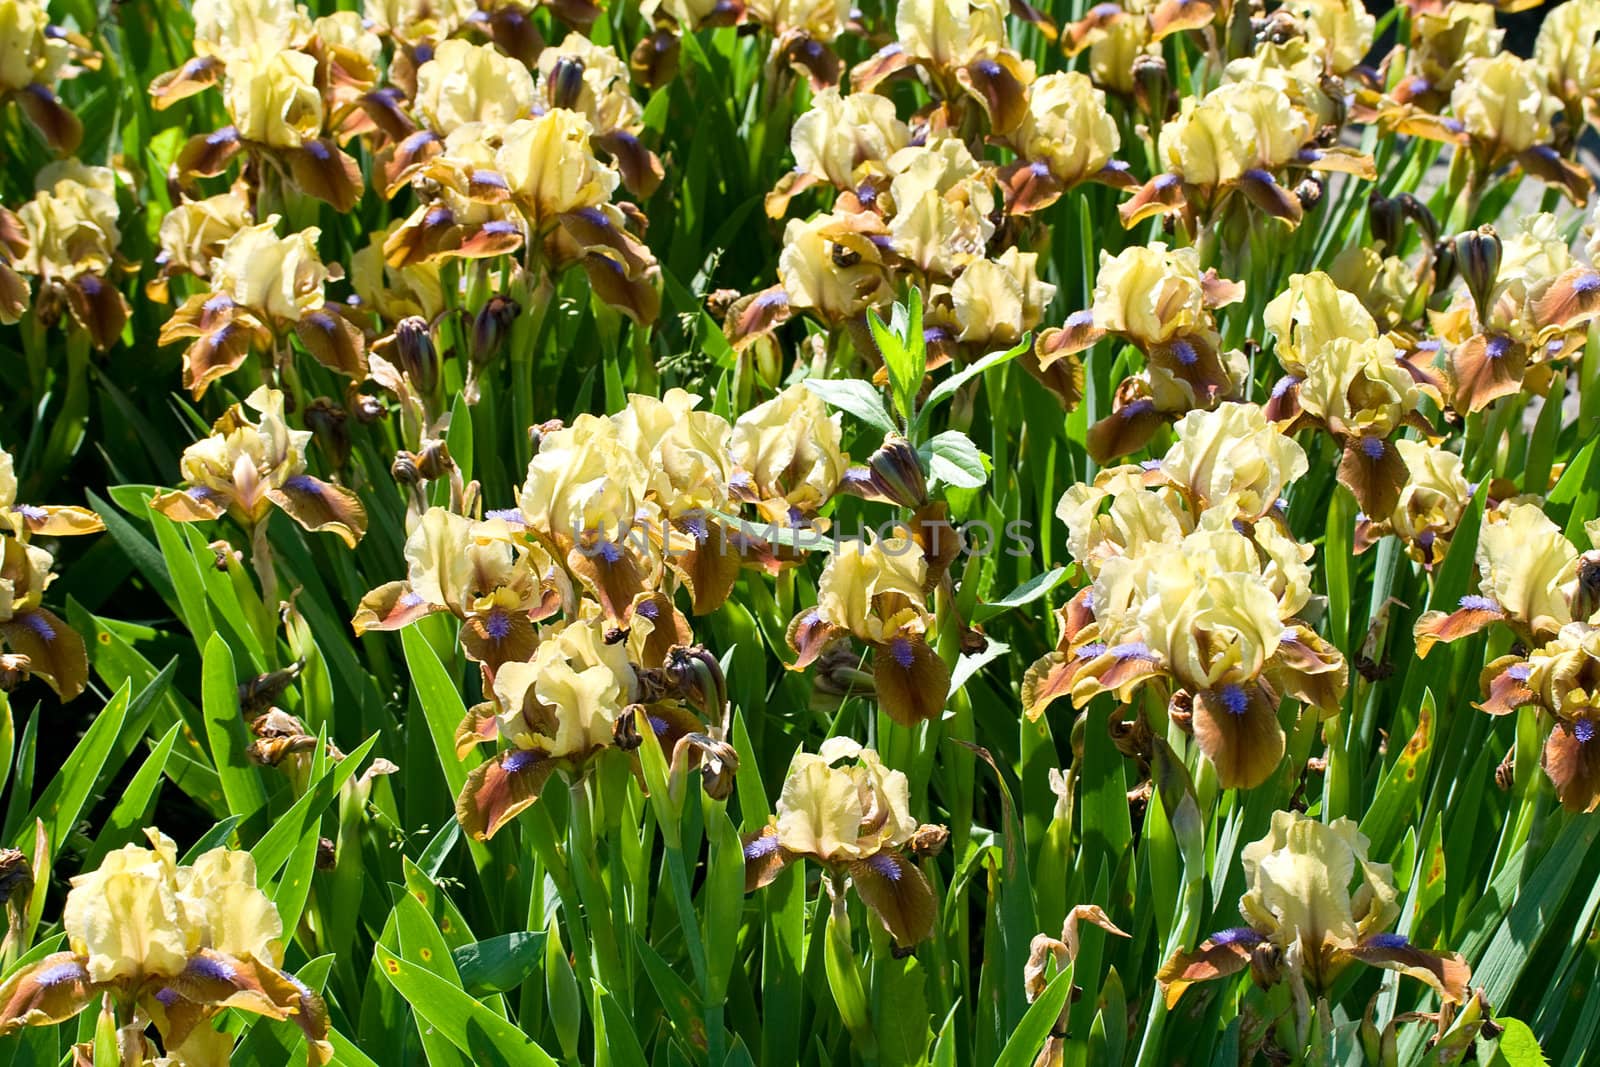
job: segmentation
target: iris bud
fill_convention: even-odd
[[[1166,62],[1162,56],[1142,52],[1132,61],[1132,73],[1136,97],[1142,109],[1148,114],[1160,118],[1165,116],[1170,89],[1170,81]]]
[[[394,336],[396,353],[401,368],[417,390],[430,397],[437,389],[439,382],[439,357],[428,322],[419,316],[410,316],[397,323]]]
[[[512,298],[502,295],[495,295],[489,299],[479,311],[474,320],[472,333],[471,356],[472,362],[479,367],[484,366],[497,356],[512,325],[520,313],[520,305]]]
[[[903,507],[916,508],[927,502],[927,486],[920,459],[906,438],[896,435],[888,435],[883,444],[869,459],[868,463],[874,488],[889,501]]]
[[[1502,257],[1502,243],[1493,227],[1485,225],[1476,230],[1458,234],[1454,240],[1457,268],[1475,303],[1480,323],[1487,321],[1489,308]]]
[[[557,60],[548,80],[550,102],[553,107],[577,110],[581,94],[584,87],[584,66],[581,60],[574,56],[564,55]]]

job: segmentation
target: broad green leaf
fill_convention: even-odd
[[[295,847],[307,833],[316,833],[321,815],[333,801],[339,790],[356,772],[377,741],[379,736],[374,735],[342,759],[335,763],[300,796],[287,812],[275,820],[270,828],[251,849],[260,879],[272,879],[288,860]]]
[[[1073,969],[1068,967],[1057,974],[1033,1003],[1007,1041],[993,1067],[1028,1067],[1043,1046],[1046,1039],[1054,1028],[1071,992]]]
[[[869,382],[857,379],[824,379],[808,378],[803,380],[804,386],[828,404],[851,415],[885,434],[897,432],[896,423],[884,407],[881,392]]]
[[[452,948],[452,957],[463,986],[473,995],[479,997],[496,992],[513,992],[538,973],[543,965],[546,931],[515,931]]]
[[[42,820],[54,850],[59,852],[80,818],[97,783],[108,768],[108,758],[116,745],[129,705],[130,687],[125,683],[97,717],[61,768],[50,780],[43,793],[23,821],[14,840],[14,847],[25,847],[25,842],[32,839],[35,820]],[[110,767],[112,773],[120,768]]]
[[[266,806],[266,792],[260,769],[248,756],[250,741],[239,707],[238,684],[232,652],[220,635],[213,633],[205,645],[202,685],[202,703],[213,761],[231,812],[243,816],[247,821]]]
[[[1057,567],[1027,580],[1003,596],[977,605],[971,620],[976,623],[985,622],[1015,608],[1032,603],[1049,594],[1065,580],[1068,572],[1065,567]]]
[[[923,448],[933,482],[961,489],[977,489],[987,484],[990,465],[989,460],[964,433],[952,430],[941,433],[932,438]]]
[[[405,961],[379,944],[375,949],[376,960],[387,981],[403,996],[420,1018],[435,1028],[480,1067],[555,1067],[557,1063],[530,1037],[455,986],[419,965]]]

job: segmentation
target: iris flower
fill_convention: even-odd
[[[909,946],[930,936],[937,916],[937,904],[931,886],[914,859],[918,839],[933,836],[942,828],[919,826],[910,812],[908,779],[902,772],[884,767],[877,753],[844,736],[824,740],[817,753],[798,752],[791,762],[772,823],[744,839],[747,893],[773,881],[790,863],[810,859],[822,865],[835,880],[848,876],[858,894],[900,944]]]
[[[1172,249],[1160,242],[1130,247],[1116,256],[1102,251],[1091,308],[1070,314],[1062,327],[1043,330],[1035,340],[1034,353],[1043,372],[1059,364],[1072,368],[1073,379],[1082,381],[1079,353],[1110,334],[1137,346],[1145,356],[1145,370],[1118,385],[1113,413],[1089,429],[1089,451],[1101,462],[1139,450],[1163,423],[1192,409],[1207,409],[1240,395],[1248,374],[1242,353],[1223,351],[1213,311],[1243,298],[1244,285],[1219,278],[1213,269],[1201,271],[1198,251],[1192,247]]]
[[[1542,645],[1570,623],[1591,623],[1600,612],[1595,590],[1600,583],[1600,556],[1595,551],[1582,555],[1535,501],[1512,501],[1485,515],[1475,548],[1480,592],[1462,597],[1455,611],[1426,611],[1415,623],[1416,653],[1423,658],[1437,642],[1452,642],[1502,622],[1528,647]],[[1599,528],[1588,531],[1593,538]]]
[[[332,532],[353,548],[366,532],[366,510],[353,490],[324,481],[306,473],[306,450],[313,433],[290,429],[285,419],[283,394],[261,386],[241,404],[232,405],[213,425],[211,435],[186,448],[179,464],[188,487],[156,495],[149,506],[176,522],[198,522],[230,516],[250,533],[256,531],[276,507],[309,532]],[[246,410],[258,413],[253,421]]]
[[[1460,954],[1428,952],[1389,930],[1401,912],[1390,866],[1368,858],[1369,841],[1349,818],[1323,823],[1291,811],[1277,811],[1266,836],[1244,847],[1241,856],[1248,888],[1238,906],[1246,925],[1214,933],[1194,950],[1175,952],[1158,973],[1170,1009],[1192,983],[1226,977],[1249,968],[1259,982],[1288,981],[1304,1011],[1310,996],[1322,997],[1348,965],[1358,962],[1397,971],[1425,982],[1447,1002],[1464,1002],[1470,971]]]
[[[52,1025],[72,1018],[107,994],[132,1014],[132,1024],[154,1024],[168,1050],[180,1047],[224,1010],[230,1008],[297,1025],[305,1033],[311,1065],[326,1064],[332,1057],[326,1010],[321,997],[283,969],[282,925],[276,908],[256,883],[256,869],[249,853],[219,847],[203,854],[192,865],[179,865],[174,842],[156,830],[146,831],[152,848],[128,846],[109,854],[98,869],[73,878],[62,918],[70,946],[14,973],[0,988],[0,1035],[28,1025]]]
[[[1022,691],[1025,714],[1035,719],[1058,697],[1069,695],[1078,706],[1104,691],[1126,703],[1147,684],[1193,708],[1185,722],[1225,788],[1250,788],[1266,780],[1278,766],[1286,743],[1277,715],[1280,692],[1316,708],[1324,717],[1338,712],[1347,685],[1343,657],[1297,616],[1310,600],[1310,550],[1290,538],[1279,511],[1278,492],[1307,469],[1304,452],[1249,405],[1227,404],[1214,413],[1192,413],[1178,424],[1179,440],[1158,464],[1104,470],[1094,484],[1073,486],[1056,512],[1068,527],[1068,548],[1093,582],[1061,610],[1059,646],[1028,669]]]
[[[10,453],[0,449],[0,557],[0,639],[12,652],[0,657],[7,678],[29,673],[44,679],[64,701],[79,695],[86,683],[88,671],[86,648],[80,635],[41,603],[44,591],[54,579],[54,559],[47,550],[29,543],[32,536],[57,537],[95,533],[105,529],[99,516],[84,507],[37,505],[17,501],[18,485]]]
[[[942,710],[949,690],[949,669],[926,640],[934,618],[927,606],[930,563],[921,545],[904,535],[867,542],[846,541],[831,554],[817,586],[817,604],[797,614],[788,627],[788,643],[798,656],[791,669],[805,669],[835,642],[851,636],[873,649],[873,679],[879,704],[897,722],[908,726],[936,717]]]
[[[535,625],[562,609],[573,610],[575,602],[569,578],[541,545],[523,536],[522,524],[498,517],[478,522],[437,507],[428,509],[404,545],[409,577],[377,588],[365,596],[352,623],[356,633],[396,630],[428,614],[447,611],[462,620],[461,643],[469,658],[484,664],[492,672],[508,661],[529,659],[536,646]]]
[[[273,215],[256,225],[241,226],[224,241],[207,272],[208,289],[194,294],[180,306],[163,326],[158,340],[162,345],[192,338],[184,353],[183,385],[198,399],[213,381],[238,369],[252,352],[268,355],[269,374],[279,374],[288,355],[287,338],[292,334],[322,366],[358,381],[366,377],[368,365],[363,331],[338,307],[325,301],[324,288],[332,273],[318,252],[319,229],[314,227],[279,237],[279,216]]]
[[[115,175],[110,168],[86,165],[75,159],[64,159],[42,168],[34,179],[36,195],[18,209],[16,215],[0,220],[13,259],[10,274],[32,274],[38,281],[33,300],[36,313],[45,324],[53,324],[65,314],[101,349],[109,348],[121,335],[129,314],[128,304],[113,282],[122,265],[119,250],[121,239]],[[15,308],[19,295],[14,284],[6,303]]]
[[[1551,724],[1542,755],[1542,766],[1564,807],[1571,812],[1588,812],[1600,807],[1600,730],[1600,628],[1581,622],[1566,624],[1551,641],[1525,655],[1507,655],[1486,666],[1482,678],[1485,700],[1475,706],[1493,715],[1508,714],[1522,707],[1536,707],[1546,714]]]

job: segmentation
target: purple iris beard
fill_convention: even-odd
[[[509,774],[519,774],[527,769],[541,758],[537,752],[523,749],[515,749],[508,753],[502,763],[502,769]]]
[[[228,962],[218,957],[210,955],[197,955],[189,960],[185,968],[185,973],[191,976],[213,981],[232,983],[236,976],[235,968]]]
[[[1365,942],[1367,946],[1384,949],[1403,949],[1409,947],[1409,941],[1405,936],[1397,933],[1381,933],[1370,938]]]
[[[1476,595],[1468,595],[1460,598],[1459,607],[1464,610],[1473,611],[1487,611],[1492,612],[1501,610],[1496,601],[1488,597]]]
[[[1587,744],[1595,737],[1595,724],[1592,720],[1580,719],[1573,725],[1573,735],[1580,744]]]
[[[897,637],[890,642],[889,648],[890,654],[898,666],[904,669],[910,669],[915,661],[915,654],[910,640],[903,637]]]
[[[288,478],[284,484],[285,488],[299,492],[316,493],[320,490],[317,482],[309,476],[304,474],[299,474]]]
[[[746,860],[761,859],[772,855],[779,850],[779,841],[775,835],[761,835],[743,846],[743,852]]]
[[[865,862],[875,872],[893,882],[898,882],[902,878],[904,873],[895,857],[887,853],[877,853],[867,858]]]
[[[1260,934],[1250,927],[1239,927],[1222,930],[1212,934],[1209,939],[1213,945],[1252,944],[1260,943],[1263,939]]]
[[[512,628],[512,619],[508,612],[500,608],[491,609],[485,621],[484,628],[486,633],[492,640],[501,641],[508,637]]]
[[[1220,689],[1218,694],[1221,702],[1225,708],[1231,715],[1238,716],[1244,715],[1248,709],[1250,701],[1248,693],[1240,686],[1236,684],[1227,684]]]
[[[34,976],[35,983],[42,989],[87,978],[87,971],[83,964],[76,961],[65,961],[44,969]]]
[[[17,617],[40,637],[43,641],[50,642],[56,638],[56,630],[43,615],[37,612],[28,612]]]

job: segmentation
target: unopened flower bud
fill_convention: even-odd
[[[306,408],[304,414],[305,421],[328,456],[330,464],[337,470],[345,468],[351,449],[351,443],[347,427],[348,415],[345,409],[327,397],[316,397]]]
[[[577,111],[584,84],[584,63],[576,56],[563,55],[556,62],[548,77],[548,90],[550,103],[554,107]]]
[[[892,503],[909,508],[918,508],[927,502],[927,487],[919,456],[906,438],[892,434],[885,437],[883,445],[870,457],[868,462],[873,488]]]
[[[613,745],[624,751],[632,751],[637,749],[643,741],[637,725],[638,717],[638,705],[629,705],[613,722]]]
[[[496,295],[489,298],[474,319],[472,334],[471,359],[476,366],[485,366],[498,355],[521,309],[517,301],[506,295]]]
[[[1476,306],[1480,324],[1488,322],[1488,312],[1498,274],[1502,253],[1501,241],[1493,227],[1486,225],[1458,235],[1454,240],[1457,268]]]
[[[1577,585],[1572,600],[1572,616],[1576,619],[1590,619],[1600,607],[1600,549],[1584,552],[1578,560]]]
[[[424,480],[419,469],[418,456],[414,453],[402,450],[396,454],[391,467],[391,473],[397,483],[403,486],[413,486],[419,484]]]
[[[1170,90],[1170,78],[1164,57],[1141,52],[1133,61],[1131,70],[1136,98],[1142,110],[1157,119],[1165,118]]]
[[[420,393],[430,396],[438,389],[440,371],[438,354],[428,322],[419,316],[410,316],[397,323],[394,335],[394,348],[401,370]]]
[[[1433,268],[1434,278],[1434,292],[1441,292],[1447,288],[1456,277],[1458,264],[1454,244],[1446,239],[1435,243]]]
[[[1403,233],[1404,215],[1399,201],[1374,192],[1368,197],[1368,222],[1375,242],[1382,245],[1384,253],[1395,254],[1399,248]]]
[[[1438,221],[1428,207],[1411,193],[1400,193],[1394,199],[1406,217],[1412,220],[1420,229],[1430,244],[1438,242],[1439,234]]]

